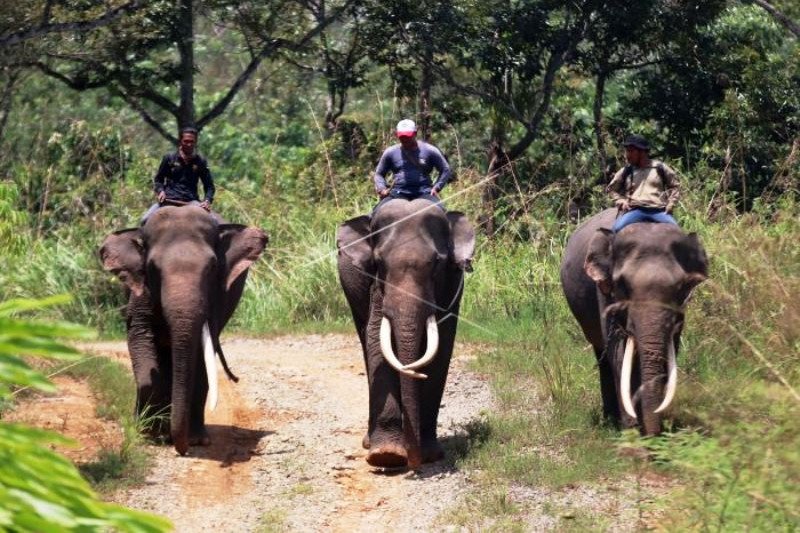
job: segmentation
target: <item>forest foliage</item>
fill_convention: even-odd
[[[451,0],[431,6],[404,0],[271,1],[267,2],[27,0],[0,5],[0,237],[6,265],[0,274],[0,299],[44,297],[69,291],[76,297],[67,305],[41,310],[49,318],[83,323],[110,335],[121,333],[122,290],[98,265],[95,247],[109,231],[135,225],[152,200],[151,180],[160,157],[170,149],[180,125],[200,127],[200,150],[208,158],[218,187],[216,208],[231,220],[263,226],[272,239],[263,260],[254,267],[246,296],[231,326],[253,332],[352,327],[334,272],[335,228],[342,220],[368,211],[375,202],[369,177],[399,118],[414,117],[421,131],[447,155],[458,179],[444,193],[449,207],[465,210],[481,229],[475,273],[468,280],[461,332],[500,347],[479,361],[503,401],[488,442],[480,442],[466,460],[508,482],[539,483],[544,459],[527,452],[542,446],[564,447],[573,471],[553,466],[553,479],[567,484],[614,470],[615,456],[604,452],[616,438],[596,422],[598,400],[592,360],[555,356],[583,349],[557,286],[557,262],[574,222],[608,204],[602,188],[622,162],[619,143],[630,132],[647,135],[656,155],[679,171],[685,196],[677,217],[687,229],[698,231],[711,256],[712,273],[690,311],[679,407],[673,415],[674,432],[648,445],[672,474],[686,477],[684,494],[673,507],[684,511],[672,526],[797,527],[796,496],[790,487],[800,478],[794,390],[800,387],[797,195],[800,170],[800,37],[794,31],[800,8],[792,1],[527,1],[517,2]],[[517,419],[531,401],[550,402],[542,416]],[[493,464],[499,442],[509,463]],[[591,455],[598,463],[573,466]]]

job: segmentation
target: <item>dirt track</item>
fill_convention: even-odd
[[[237,385],[221,379],[220,404],[207,418],[212,439],[210,448],[193,447],[187,457],[178,457],[170,447],[153,447],[157,462],[144,487],[128,490],[113,497],[119,503],[169,516],[179,531],[252,531],[282,527],[294,531],[406,531],[435,529],[438,514],[453,507],[468,483],[465,475],[442,462],[425,466],[420,472],[386,473],[367,466],[360,443],[366,427],[367,390],[360,348],[354,335],[315,335],[264,340],[252,339],[229,340],[223,345],[234,372],[242,378]],[[440,436],[446,440],[493,403],[486,381],[464,369],[466,357],[462,352],[454,360],[440,416]],[[126,359],[125,343],[103,343],[92,346],[92,351]]]

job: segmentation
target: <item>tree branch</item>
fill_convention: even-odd
[[[799,25],[771,4],[764,0],[752,0],[752,2],[766,11],[775,19],[792,33],[796,38],[800,38],[800,25]]]
[[[126,93],[118,88],[112,87],[110,89],[112,93],[120,97],[133,109],[139,114],[146,123],[152,127],[167,140],[174,144],[178,144],[178,139],[169,133],[166,129],[162,127],[160,123],[142,107],[139,101],[131,95]]]
[[[104,14],[95,19],[52,24],[44,22],[50,18],[49,1],[43,15],[43,23],[37,26],[19,31],[0,37],[0,48],[14,45],[27,40],[51,33],[78,32],[89,31],[108,24],[127,14],[135,12],[145,6],[147,0],[132,0],[118,7],[107,10]]]
[[[248,65],[235,81],[226,94],[204,115],[197,122],[197,127],[200,131],[204,126],[223,113],[241,89],[255,72],[262,61],[273,54],[278,50],[285,48],[292,50],[296,50],[301,48],[318,35],[329,25],[338,18],[339,14],[349,6],[350,0],[344,5],[307,33],[300,41],[293,43],[280,39],[274,39],[261,48],[258,54],[252,58]]]

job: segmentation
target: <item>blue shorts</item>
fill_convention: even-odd
[[[678,225],[675,219],[663,209],[639,208],[635,208],[626,212],[617,218],[612,227],[612,232],[617,233],[626,226],[635,223],[646,221],[660,223],[666,223]]]

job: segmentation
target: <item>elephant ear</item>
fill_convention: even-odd
[[[224,289],[228,291],[236,280],[259,258],[269,240],[267,234],[261,229],[238,224],[220,224],[219,229],[219,243],[218,248],[219,256],[224,257],[226,267]]]
[[[612,286],[611,271],[611,254],[613,234],[609,229],[601,228],[597,230],[590,242],[584,264],[584,270],[589,277],[594,281],[603,294],[607,295],[611,293]]]
[[[360,216],[348,220],[341,224],[337,233],[337,247],[340,264],[349,264],[356,268],[366,272],[373,273],[375,269],[374,264],[372,242],[370,238],[370,217],[366,216]]]
[[[471,264],[473,259],[475,247],[475,234],[474,229],[464,213],[453,211],[446,214],[450,225],[453,247],[453,260],[456,266],[460,269],[469,272],[473,270]]]
[[[707,255],[696,233],[693,232],[675,241],[671,245],[671,250],[674,255],[676,260],[687,274],[684,283],[687,293],[687,299],[693,289],[700,283],[706,280],[708,276],[708,260]]]
[[[145,275],[144,271],[145,263],[145,249],[140,230],[136,228],[117,231],[106,237],[98,251],[104,270],[112,272],[138,297],[143,293]]]

